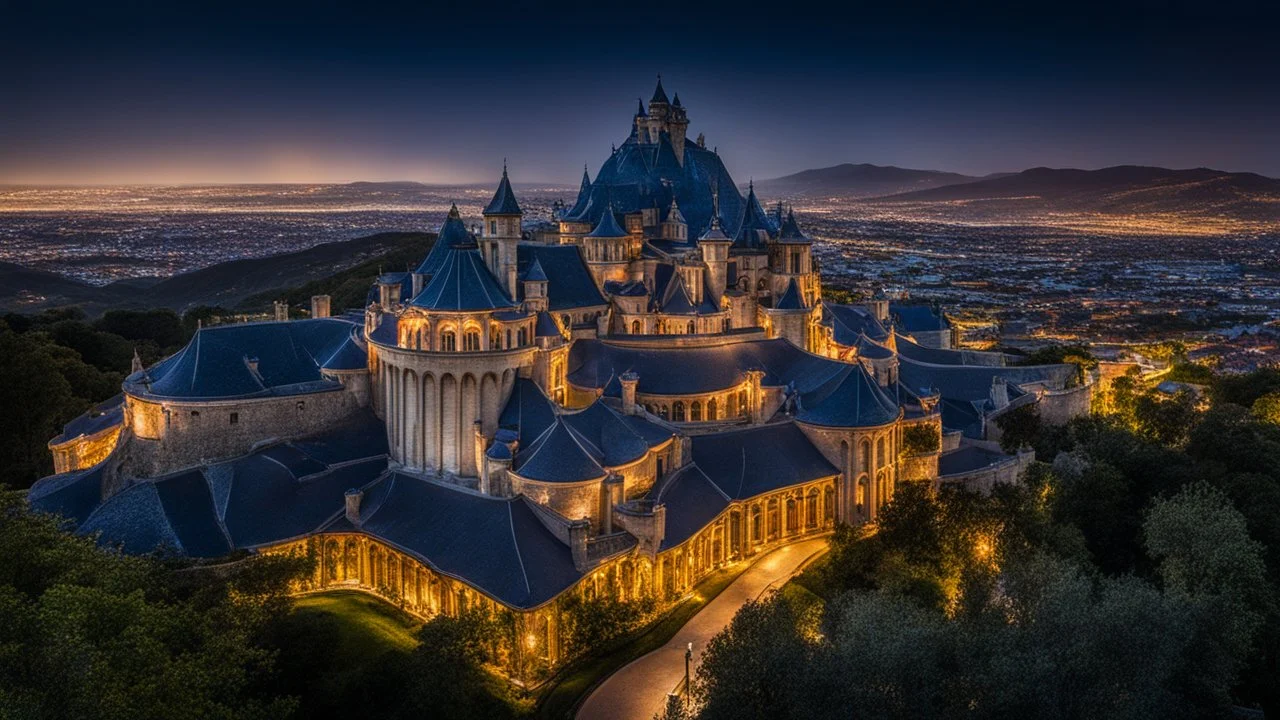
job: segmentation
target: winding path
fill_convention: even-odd
[[[664,646],[633,661],[606,679],[586,700],[577,715],[577,720],[649,720],[664,707],[666,696],[683,680],[685,648],[689,642],[694,642],[694,657],[691,671],[696,669],[707,642],[729,623],[739,608],[748,601],[758,597],[772,585],[778,585],[793,576],[808,559],[825,550],[828,540],[824,537],[805,541],[773,550],[760,558],[704,608],[687,622]]]

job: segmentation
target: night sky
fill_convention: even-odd
[[[225,2],[194,9],[186,3],[0,2],[0,183],[342,182],[355,180],[492,181],[506,156],[517,181],[576,182],[585,162],[595,171],[613,143],[625,139],[638,96],[648,100],[657,72],[689,109],[691,137],[702,131],[739,179],[765,178],[841,162],[865,162],[981,174],[1040,166],[1094,168],[1118,164],[1211,167],[1280,176],[1280,13],[1268,2],[1147,2],[1120,9],[1101,4],[849,3],[831,6],[787,1],[763,9],[746,2],[716,7],[675,2],[516,4],[477,1],[447,9],[427,1],[404,7],[322,2],[254,8]]]

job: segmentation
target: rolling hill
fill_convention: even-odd
[[[301,251],[267,257],[229,261],[155,282],[124,280],[104,286],[95,286],[55,274],[0,262],[0,310],[31,312],[53,307],[79,305],[91,316],[110,308],[171,308],[180,312],[198,305],[240,306],[250,299],[267,308],[274,293],[284,294],[300,286],[315,288],[317,293],[334,291],[323,282],[334,277],[346,280],[347,270],[359,270],[360,277],[349,279],[368,288],[380,264],[387,270],[403,270],[407,265],[424,257],[434,238],[434,233],[395,232],[318,245]],[[343,307],[335,297],[335,311]]]
[[[839,196],[849,198],[875,197],[974,182],[984,178],[940,171],[908,169],[891,166],[847,163],[830,167],[806,170],[793,174],[756,183],[757,190],[768,195]]]
[[[1280,222],[1280,180],[1251,173],[1234,173],[1204,168],[1179,170],[1140,166],[1116,166],[1097,170],[1034,168],[1012,175],[879,197],[876,202],[908,204],[956,204],[982,206],[984,210],[1074,212],[1132,215],[1172,213],[1224,217],[1247,221]]]

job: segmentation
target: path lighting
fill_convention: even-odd
[[[690,666],[693,650],[693,642],[688,642],[685,655],[685,699],[686,711],[689,707],[690,701]]]

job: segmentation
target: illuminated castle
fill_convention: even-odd
[[[826,303],[811,243],[792,212],[765,211],[750,186],[743,196],[715,152],[687,138],[687,110],[659,84],[647,107],[637,108],[627,138],[583,184],[549,241],[534,241],[505,168],[475,236],[454,207],[417,270],[379,276],[366,308],[329,318],[327,297],[314,300],[312,319],[202,328],[180,353],[128,376],[121,397],[71,424],[52,444],[60,472],[32,488],[32,505],[71,517],[80,530],[136,553],[161,547],[207,559],[238,551],[312,550],[320,560],[309,589],[340,586],[376,592],[425,617],[477,605],[513,616],[509,666],[521,676],[536,677],[565,660],[561,608],[566,598],[675,599],[715,568],[750,559],[761,551],[832,531],[836,523],[870,524],[901,482],[953,483],[981,489],[1015,479],[1030,458],[998,452],[996,417],[1031,404],[1050,423],[1088,412],[1091,390],[1071,365],[1011,367],[1000,354],[952,350],[942,314],[877,298],[862,306]]]

